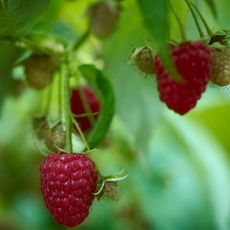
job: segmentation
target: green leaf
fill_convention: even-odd
[[[205,1],[209,7],[214,17],[217,17],[217,11],[214,0],[205,0]]]
[[[175,79],[176,80],[180,79],[179,78],[178,74],[173,65],[170,56],[168,47],[169,35],[169,21],[168,12],[169,8],[168,4],[168,0],[155,0],[153,5],[152,0],[137,0],[138,3],[145,23],[149,31],[152,40],[155,41],[159,49],[159,53],[162,59],[168,70]]]
[[[109,81],[100,70],[96,69],[93,65],[83,65],[79,67],[80,71],[86,79],[90,82],[94,82],[99,90],[101,94],[102,97],[101,106],[99,117],[96,124],[93,129],[90,133],[87,140],[90,147],[91,148],[93,148],[97,146],[104,137],[108,131],[109,128],[114,114],[115,102],[115,98],[114,94],[113,89]]]
[[[162,46],[167,42],[169,35],[168,13],[168,5],[167,0],[155,0],[153,5],[152,0],[137,0],[138,3],[144,20],[146,24],[149,29],[150,34],[159,45]]]
[[[42,14],[45,10],[49,4],[49,0],[32,0],[34,1],[28,0],[0,0],[0,39],[9,38],[15,38],[21,36],[22,36],[29,32],[32,28],[39,20]]]

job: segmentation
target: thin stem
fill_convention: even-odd
[[[69,79],[69,75],[67,69],[65,65],[63,65],[62,68],[62,73],[64,77],[64,110],[65,118],[66,136],[66,149],[68,153],[72,153],[72,121],[70,109],[70,90]]]
[[[176,19],[180,29],[181,35],[182,40],[187,40],[186,37],[185,31],[181,20],[178,14],[175,9],[174,5],[172,4],[171,0],[168,0],[168,2],[173,13]]]
[[[201,37],[204,37],[204,34],[201,28],[196,15],[194,10],[190,4],[191,3],[187,0],[185,0],[185,1],[189,8],[193,18],[197,27],[199,33]]]
[[[76,41],[76,42],[73,46],[73,50],[75,50],[76,51],[86,40],[89,36],[90,35],[90,31],[88,29],[80,38],[80,39]]]
[[[72,120],[74,124],[74,125],[76,128],[82,140],[86,147],[87,151],[90,151],[90,147],[84,135],[84,134],[81,129],[79,125],[75,120],[73,117]]]
[[[190,1],[189,1],[191,5],[195,10],[199,16],[202,22],[203,23],[206,30],[208,34],[208,35],[212,35],[212,32],[206,21],[200,11],[195,4],[194,4]]]

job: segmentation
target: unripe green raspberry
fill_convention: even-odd
[[[220,86],[225,86],[229,84],[230,84],[230,52],[227,47],[222,49],[213,48],[212,51],[212,64],[213,62],[212,70],[211,81],[215,84],[219,85]]]
[[[95,36],[100,39],[104,39],[111,35],[114,31],[116,28],[119,19],[120,11],[120,6],[118,3],[114,2],[110,2],[106,0],[102,0],[93,4],[89,7],[89,29],[91,33]]]
[[[131,59],[135,66],[142,72],[148,75],[154,74],[155,70],[154,72],[153,58],[154,58],[152,51],[149,47],[145,46],[145,47],[136,48],[133,53],[131,57]]]
[[[32,87],[36,89],[42,89],[48,85],[51,81],[55,71],[56,71],[59,65],[52,57],[46,54],[34,54],[28,58],[24,63],[26,78],[27,83]]]

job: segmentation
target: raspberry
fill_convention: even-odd
[[[211,52],[207,46],[200,42],[185,42],[171,49],[171,56],[177,70],[181,77],[179,82],[175,81],[168,73],[161,60],[158,54],[155,58],[154,62],[160,99],[165,102],[168,107],[173,110],[177,113],[181,115],[185,114],[195,106],[197,102],[200,98],[202,94],[205,90],[211,74],[212,65]]]
[[[89,9],[89,28],[90,32],[98,38],[102,39],[106,38],[112,34],[116,28],[120,13],[120,8],[119,4],[114,2],[114,3],[103,0],[102,0],[91,5]]]
[[[43,161],[40,167],[41,190],[47,208],[50,212],[53,217],[58,223],[66,226],[71,227],[81,224],[89,214],[89,209],[91,205],[94,198],[93,192],[95,192],[97,184],[97,174],[94,163],[87,156],[80,154],[65,154],[67,153],[58,154],[52,153]]]
[[[152,50],[148,47],[145,46],[145,47],[136,48],[133,53],[131,58],[133,62],[139,70],[148,75],[149,74],[154,74],[154,68],[152,64],[153,60],[153,55]]]
[[[58,64],[53,58],[48,55],[44,54],[34,54],[27,59],[26,59],[24,63],[26,78],[27,81],[30,86],[36,89],[41,89],[47,86],[51,81],[54,73],[57,69],[58,68]]]
[[[230,84],[230,52],[227,47],[222,49],[217,49],[213,48],[212,51],[212,58],[213,66],[212,70],[211,81],[215,84],[219,85],[220,86],[225,86],[229,84]]]
[[[87,113],[95,113],[100,111],[100,104],[94,93],[90,87],[88,86],[83,86],[85,87],[74,89],[72,90],[71,101],[71,110],[74,115],[79,115]],[[93,124],[97,118],[98,117],[96,114],[95,116],[81,117],[76,118],[76,120],[80,125],[82,131],[85,132],[92,128]]]

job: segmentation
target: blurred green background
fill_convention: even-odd
[[[106,175],[116,172],[123,168],[129,172],[129,177],[121,183],[121,199],[117,202],[102,200],[93,204],[89,217],[78,229],[87,230],[99,230],[103,229],[114,230],[174,230],[215,229],[226,230],[230,229],[230,140],[228,120],[230,119],[230,87],[220,88],[210,84],[195,109],[184,116],[180,116],[168,110],[164,104],[159,101],[155,80],[151,78],[146,79],[130,62],[130,58],[133,48],[146,45],[154,45],[154,41],[149,40],[137,2],[133,0],[123,0],[122,5],[122,13],[116,32],[106,40],[100,41],[92,36],[77,54],[77,63],[93,63],[104,66],[103,71],[112,83],[114,87],[116,98],[116,113],[110,130],[105,140],[93,157],[102,173]],[[45,207],[41,195],[39,185],[39,166],[44,156],[35,148],[31,124],[32,116],[40,113],[44,102],[44,97],[46,90],[39,92],[28,87],[17,96],[13,93],[12,66],[19,56],[21,51],[9,45],[0,44],[0,89],[1,105],[0,128],[0,230],[42,230],[66,229],[54,222]],[[45,33],[57,37],[67,44],[80,37],[87,27],[86,8],[94,1],[86,0],[66,1],[60,0],[50,2],[43,17],[33,30],[33,33]],[[226,0],[215,1],[217,10],[217,18],[213,17],[205,1],[193,1],[199,8],[211,26],[213,31],[230,28],[230,18],[229,14],[230,2]],[[174,0],[175,6],[183,20],[189,39],[198,39],[198,33],[184,1]],[[174,18],[170,12],[170,33],[172,39],[180,40],[180,33]]]

